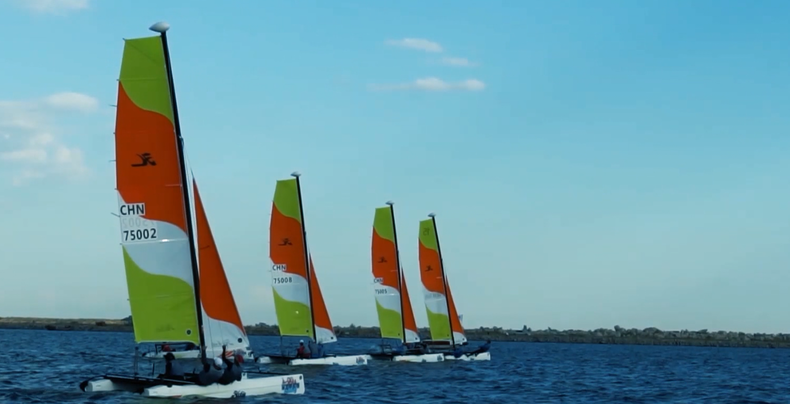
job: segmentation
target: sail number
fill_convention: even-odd
[[[158,231],[156,222],[145,218],[146,210],[145,203],[125,203],[119,205],[119,213],[121,228],[123,242],[134,242],[152,240],[158,238]]]
[[[123,230],[124,237],[124,241],[136,241],[145,240],[156,239],[156,228],[151,228],[149,229]]]
[[[273,284],[276,285],[289,284],[293,283],[293,278],[289,276],[279,277],[281,276],[275,276],[277,277],[273,277]]]
[[[388,289],[384,288],[376,288],[375,290],[375,294],[378,295],[384,295],[389,294],[389,293]]]

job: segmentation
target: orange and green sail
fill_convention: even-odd
[[[449,340],[457,344],[463,344],[466,340],[465,334],[456,310],[449,285],[446,280],[438,245],[438,239],[435,226],[435,222],[433,218],[419,222],[419,258],[421,278],[424,289],[424,298],[432,340]]]
[[[336,337],[323,299],[311,257],[309,259],[309,274],[305,254],[307,243],[304,237],[303,224],[297,179],[277,180],[272,208],[270,227],[270,256],[272,268],[272,285],[276,314],[281,335],[307,337],[319,343],[336,342]]]
[[[410,343],[420,341],[404,277],[399,267],[399,259],[395,236],[393,210],[391,206],[376,208],[374,219],[371,252],[371,261],[374,280],[374,293],[382,338],[396,339]]]
[[[180,163],[162,41],[159,36],[125,40],[118,89],[115,135],[116,175],[123,255],[136,342],[192,342],[199,345],[198,313],[195,294],[184,195]]]

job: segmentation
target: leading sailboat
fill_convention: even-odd
[[[419,259],[421,278],[424,290],[424,298],[431,336],[429,344],[439,349],[443,347],[453,350],[467,344],[467,339],[454,303],[451,291],[447,281],[436,227],[435,214],[431,213],[428,219],[419,222]],[[457,356],[450,353],[445,353],[445,359],[452,360],[490,360],[490,352],[472,352]]]
[[[309,343],[305,350],[310,352],[310,356],[289,355],[282,352],[278,355],[268,355],[258,358],[258,363],[276,363],[294,365],[365,365],[370,357],[366,355],[353,355],[339,356],[323,353],[323,344],[333,343],[337,341],[320,288],[308,246],[305,228],[300,184],[298,172],[294,172],[291,179],[277,181],[272,206],[269,238],[273,294],[282,347],[282,337],[302,337],[301,344],[307,339]]]
[[[379,207],[375,211],[371,247],[371,263],[374,280],[374,293],[382,340],[397,341],[394,346],[382,344],[382,352],[370,355],[376,359],[383,359],[401,362],[439,362],[445,360],[442,354],[426,354],[415,348],[420,339],[400,260],[393,202],[388,200],[386,207]]]
[[[136,343],[166,344],[173,343],[195,344],[204,358],[207,354],[207,339],[205,334],[199,270],[183,146],[168,50],[166,32],[170,27],[165,23],[157,23],[150,28],[161,35],[125,40],[118,92],[115,138],[116,150],[116,175],[123,254]],[[304,394],[304,380],[301,374],[272,377],[247,377],[246,372],[240,380],[227,385],[214,384],[206,386],[197,385],[189,375],[181,380],[139,375],[136,354],[133,375],[105,375],[82,382],[80,386],[83,391],[131,391],[150,397],[185,397],[194,396],[226,398],[277,393]]]

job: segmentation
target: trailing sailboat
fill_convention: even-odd
[[[372,233],[371,256],[372,273],[374,278],[374,293],[382,340],[395,340],[395,347],[382,343],[382,352],[370,355],[376,359],[382,359],[405,362],[437,362],[445,360],[443,354],[427,354],[419,348],[420,339],[400,261],[394,212],[394,203],[389,201],[386,207],[376,208]]]
[[[462,346],[467,344],[467,339],[454,303],[451,291],[447,281],[436,226],[435,216],[432,212],[427,219],[419,222],[419,258],[421,278],[424,289],[424,298],[431,336],[429,344],[438,350],[443,348],[447,352],[444,359],[453,360],[490,360],[490,353],[474,351],[460,355],[454,355],[451,351],[459,353]]]
[[[291,355],[282,352],[278,355],[268,355],[258,358],[258,363],[277,363],[295,365],[365,365],[369,359],[368,355],[335,356],[323,353],[323,345],[337,341],[321,292],[307,242],[299,177],[299,173],[293,173],[291,179],[277,181],[273,200],[270,227],[270,252],[273,294],[278,324],[281,337],[302,337],[297,354]],[[304,347],[304,339],[308,340],[308,347]]]
[[[169,27],[166,23],[157,23],[150,28],[160,36],[130,39],[125,41],[119,84],[115,133],[117,190],[123,254],[136,344],[195,344],[204,358],[207,354],[207,338],[204,331],[205,320],[203,306],[208,307],[210,319],[235,325],[235,320],[215,314],[217,307],[226,308],[228,293],[223,299],[213,299],[208,291],[206,300],[201,299],[201,276],[216,277],[218,254],[213,265],[209,256],[215,253],[210,251],[203,261],[204,274],[200,273],[181,133],[168,51],[166,32]],[[79,385],[83,391],[131,391],[150,397],[178,397],[199,396],[223,398],[279,393],[288,394],[304,394],[304,380],[301,374],[272,377],[250,377],[245,373],[240,380],[227,385],[213,384],[205,386],[198,385],[188,373],[183,379],[141,376],[138,371],[136,354],[133,375],[109,374],[86,380]],[[204,218],[198,220],[198,226],[209,225]],[[210,239],[210,232],[204,233],[205,241]],[[197,213],[205,215],[200,205]],[[244,335],[241,344],[247,343]]]

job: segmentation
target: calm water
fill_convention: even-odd
[[[563,403],[790,403],[790,350],[551,344],[493,343],[491,362],[451,362],[428,364],[373,362],[367,366],[351,367],[312,367],[292,368],[271,366],[266,370],[302,372],[306,378],[306,394],[302,396],[275,396],[225,400],[229,402],[350,403]],[[129,393],[90,394],[79,391],[78,383],[88,377],[105,373],[131,370],[132,335],[128,333],[103,333],[0,330],[0,379],[0,403],[163,403],[169,400],[153,400]],[[276,351],[280,339],[269,337],[252,337],[253,348],[259,353]],[[362,351],[375,344],[376,340],[351,339],[340,342],[335,350]],[[173,402],[220,402],[216,398]]]

